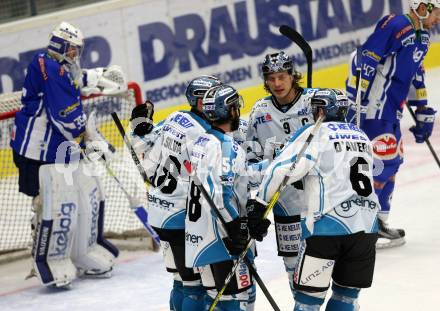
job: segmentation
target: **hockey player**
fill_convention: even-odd
[[[282,51],[280,53],[266,54],[262,67],[262,71],[264,78],[264,87],[271,95],[256,102],[250,114],[247,141],[251,144],[248,150],[248,160],[252,163],[263,158],[271,161],[283,146],[287,139],[297,130],[304,125],[313,122],[309,101],[314,90],[300,88],[299,83],[302,77],[300,73],[295,70],[292,59]],[[301,194],[303,186],[300,181],[294,185],[289,187],[283,192],[279,201],[273,210],[275,223],[278,251],[278,255],[282,256],[291,287],[293,272],[299,247],[300,232],[300,213],[303,206]],[[252,230],[252,213],[250,213],[250,230]]]
[[[98,87],[100,77],[96,70],[91,70],[88,76],[83,74],[79,66],[79,59],[84,45],[81,31],[67,22],[63,22],[52,31],[47,51],[38,52],[28,67],[23,89],[22,100],[23,108],[16,114],[11,143],[14,161],[19,171],[19,191],[33,198],[32,207],[35,214],[32,221],[34,242],[32,252],[34,269],[44,286],[65,287],[76,277],[77,272],[95,276],[104,275],[109,276],[118,250],[103,237],[104,197],[98,178],[85,175],[85,170],[89,164],[80,159],[80,146],[101,137],[95,129],[88,125],[80,97],[80,86],[84,86],[89,91]],[[109,150],[102,150],[109,157]]]
[[[209,88],[222,83],[215,77],[209,76],[201,76],[192,80],[187,87],[186,96],[192,111],[177,111],[173,113],[155,128],[151,127],[153,114],[151,104],[133,110],[132,123],[136,134],[144,136],[145,158],[143,164],[151,178],[153,186],[148,193],[149,219],[150,223],[159,235],[163,246],[165,263],[169,272],[174,273],[175,279],[170,299],[171,310],[201,310],[203,306],[204,288],[202,287],[199,273],[185,266],[185,215],[186,203],[189,190],[189,178],[183,166],[183,161],[188,159],[188,149],[199,134],[204,132],[211,127],[205,120],[201,112],[202,106],[202,97]]]
[[[405,231],[401,229],[394,229],[388,226],[387,221],[390,210],[390,204],[395,184],[395,178],[403,159],[403,151],[401,138],[400,121],[407,98],[409,104],[417,107],[415,114],[417,119],[416,126],[409,128],[415,137],[416,143],[423,143],[432,133],[436,111],[432,108],[427,106],[427,97],[424,80],[423,60],[428,50],[430,38],[429,29],[440,22],[440,0],[410,0],[410,13],[405,15],[396,15],[392,14],[384,17],[379,21],[374,31],[360,49],[360,64],[356,63],[356,52],[353,53],[350,62],[351,71],[347,81],[346,89],[350,100],[355,102],[356,94],[356,67],[362,67],[361,76],[361,119],[360,126],[373,142],[375,158],[383,163],[383,170],[374,177],[374,188],[380,200],[381,208],[379,215],[379,237],[388,242],[377,246],[388,247],[402,245],[404,241]],[[355,123],[356,106],[349,110],[348,120]]]
[[[373,179],[372,172],[373,162],[372,145],[366,134],[354,125],[344,121],[348,105],[347,97],[340,91],[333,89],[323,89],[317,91],[313,97],[311,103],[315,119],[324,118],[324,122],[318,130],[302,156],[298,156],[314,126],[307,125],[299,130],[289,141],[279,155],[270,165],[260,187],[255,201],[249,203],[262,215],[267,204],[279,187],[285,176],[289,176],[288,184],[304,178],[304,193],[307,209],[301,213],[302,241],[294,276],[295,298],[295,311],[304,310],[317,311],[323,303],[331,280],[333,293],[325,309],[329,311],[358,310],[357,299],[361,288],[371,287],[375,261],[375,245],[377,238],[377,213],[379,209],[378,199],[373,190]]]
[[[190,151],[192,165],[199,180],[211,196],[213,201],[226,223],[226,229],[222,224],[210,207],[196,185],[196,180],[191,179],[185,226],[186,244],[186,265],[200,268],[202,281],[208,293],[205,310],[208,309],[217,293],[223,286],[226,277],[233,265],[233,260],[243,251],[246,246],[248,234],[246,223],[246,201],[247,195],[246,156],[244,151],[234,139],[228,134],[238,129],[240,120],[241,97],[233,87],[226,85],[221,85],[208,90],[203,99],[203,112],[213,128],[198,137]],[[242,263],[237,271],[237,275],[227,287],[215,310],[246,311],[249,298],[249,290],[253,287],[253,282],[246,265]]]

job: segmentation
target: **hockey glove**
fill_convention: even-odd
[[[410,128],[410,130],[415,137],[416,143],[423,143],[428,138],[429,138],[432,133],[435,119],[436,110],[430,107],[428,107],[422,110],[418,109],[415,111],[416,119],[416,125]]]
[[[269,219],[265,218],[263,219],[264,214],[266,209],[265,205],[253,199],[249,199],[247,203],[248,219],[248,223],[249,233],[251,237],[258,241],[262,241],[267,234],[268,228],[271,223]]]
[[[112,159],[115,152],[115,148],[108,142],[100,132],[97,127],[96,123],[95,110],[89,116],[87,122],[85,133],[85,153],[89,160],[93,162],[99,160],[109,161]]]
[[[231,255],[240,255],[245,249],[247,245],[247,241],[249,236],[248,234],[247,221],[247,217],[240,217],[230,222],[226,223],[226,229],[229,237],[223,238],[223,242]]]
[[[151,101],[147,100],[144,104],[139,105],[133,108],[130,121],[131,122],[131,126],[134,130],[134,134],[141,137],[146,135],[150,133],[153,129],[153,124],[154,106]]]

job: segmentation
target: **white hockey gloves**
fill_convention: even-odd
[[[102,159],[109,162],[113,157],[114,152],[115,154],[115,149],[104,137],[99,131],[96,125],[96,121],[95,112],[92,112],[89,116],[87,122],[85,134],[85,142],[86,150],[85,152],[88,158],[93,162]]]
[[[115,95],[121,94],[127,90],[127,79],[121,67],[116,65],[113,65],[107,68],[102,67],[91,69],[83,69],[83,85],[81,89],[81,94],[84,96],[88,96],[92,94]]]

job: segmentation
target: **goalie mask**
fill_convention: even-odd
[[[84,38],[82,32],[77,28],[70,24],[66,22],[62,22],[50,33],[48,49],[51,53],[56,55],[60,63],[66,62],[70,64],[78,63],[82,53],[84,45]]]
[[[409,3],[410,8],[414,13],[420,20],[424,20],[428,18],[432,11],[436,8],[440,8],[440,0],[410,0]],[[419,9],[420,4],[425,4],[427,7],[427,12],[425,16],[421,16],[417,11],[418,7]]]
[[[230,112],[232,108],[240,109],[243,105],[243,100],[234,87],[227,85],[220,85],[209,89],[206,93],[203,99],[203,106],[202,111],[205,116],[209,121],[214,122],[219,122],[226,121],[230,119]]]
[[[311,99],[311,105],[313,114],[317,120],[318,116],[319,108],[323,108],[325,115],[325,121],[346,122],[346,116],[349,104],[347,96],[340,90],[336,89],[321,89],[316,91]]]
[[[185,94],[189,104],[192,107],[196,107],[198,99],[202,99],[208,89],[212,87],[220,85],[221,81],[217,77],[211,76],[200,76],[192,80],[188,85]]]

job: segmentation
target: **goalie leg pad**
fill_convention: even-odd
[[[76,266],[78,268],[86,274],[99,276],[112,270],[114,264],[114,260],[118,255],[118,249],[103,237],[104,211],[104,198],[101,186],[97,177],[86,176],[83,172],[87,171],[82,168],[87,164],[81,162],[78,170],[75,171],[75,183],[78,190],[80,204],[78,222],[78,229],[76,232],[75,242],[73,246],[72,259]]]
[[[39,278],[43,285],[48,286],[52,285],[59,286],[64,286],[70,283],[76,276],[76,269],[70,258],[74,238],[74,234],[77,225],[78,201],[77,192],[66,184],[63,173],[62,175],[56,170],[55,165],[50,164],[41,166],[39,172],[40,192],[40,196],[42,204],[41,215],[37,216],[36,239],[32,250],[33,264]]]

